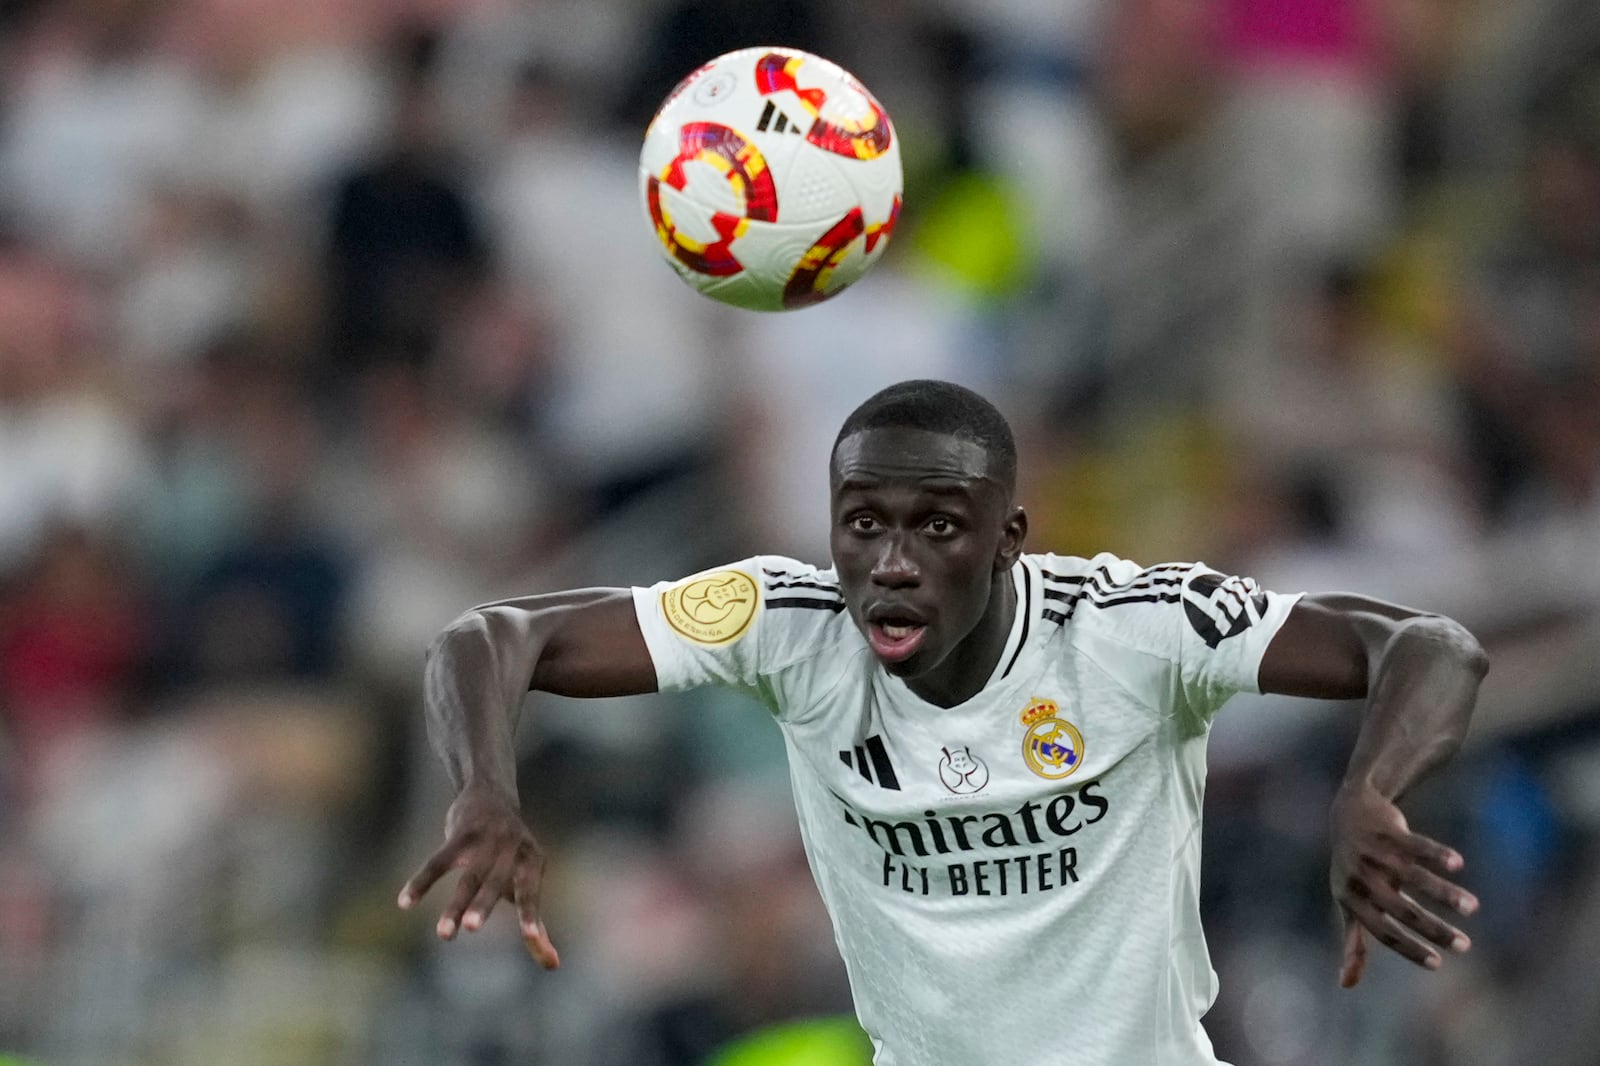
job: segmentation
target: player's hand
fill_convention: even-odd
[[[457,797],[446,815],[445,844],[434,853],[400,891],[398,903],[403,910],[412,907],[450,868],[461,870],[454,894],[438,920],[437,933],[441,939],[452,940],[459,930],[478,931],[498,902],[508,899],[516,907],[522,936],[531,955],[548,970],[559,967],[559,957],[540,918],[538,905],[545,855],[524,822],[515,799],[496,790],[468,788]]]
[[[1381,943],[1420,966],[1436,970],[1442,963],[1441,951],[1463,953],[1471,947],[1467,935],[1439,917],[1436,911],[1471,915],[1479,904],[1473,895],[1448,879],[1461,870],[1465,862],[1455,850],[1412,831],[1398,807],[1369,786],[1346,784],[1333,803],[1331,887],[1342,914],[1344,929],[1340,984],[1348,989],[1360,981],[1366,962],[1365,934],[1369,932]]]

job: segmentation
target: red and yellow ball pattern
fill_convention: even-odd
[[[640,156],[641,191],[647,218],[670,264],[685,281],[700,292],[733,305],[760,310],[786,310],[809,306],[831,297],[861,277],[882,254],[901,209],[902,179],[897,139],[887,111],[854,77],[826,59],[792,49],[758,48],[729,53],[701,66],[671,92],[651,123]]]

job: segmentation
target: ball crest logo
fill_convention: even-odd
[[[1083,764],[1085,746],[1081,732],[1071,722],[1059,717],[1059,707],[1053,700],[1034,698],[1022,712],[1021,721],[1027,728],[1022,741],[1022,754],[1030,770],[1038,776],[1051,780],[1059,780],[1076,772]]]
[[[702,106],[712,106],[721,102],[732,95],[737,86],[737,78],[730,71],[720,71],[702,80],[695,90],[694,100]]]
[[[692,579],[667,589],[660,595],[663,614],[670,627],[686,640],[703,645],[723,645],[737,640],[746,632],[758,609],[760,592],[753,578],[739,570],[723,570]]]

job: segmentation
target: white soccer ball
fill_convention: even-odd
[[[902,178],[898,141],[887,112],[859,81],[834,63],[800,50],[759,46],[724,54],[693,72],[668,95],[647,130],[640,158],[641,193],[646,214],[670,264],[696,290],[727,303],[755,310],[786,310],[809,306],[829,298],[860,278],[883,253],[901,208]]]

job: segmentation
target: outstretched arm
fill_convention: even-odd
[[[447,627],[429,646],[424,673],[424,704],[429,737],[458,793],[446,816],[445,842],[403,887],[398,905],[409,909],[452,867],[461,871],[453,897],[440,916],[437,934],[448,940],[460,929],[477,930],[500,899],[510,899],[518,909],[522,935],[532,955],[548,969],[560,963],[539,915],[538,900],[544,865],[543,852],[522,819],[515,775],[514,734],[523,697],[530,688],[566,696],[591,697],[630,695],[657,691],[655,671],[627,589],[589,589],[509,600],[472,609]]]
[[[1471,945],[1467,936],[1429,910],[1429,904],[1468,916],[1478,907],[1475,897],[1447,879],[1462,869],[1463,859],[1455,850],[1412,831],[1396,803],[1420,778],[1452,757],[1464,739],[1488,659],[1478,642],[1463,626],[1451,620],[1347,593],[1302,598],[1268,647],[1259,672],[1262,691],[1329,699],[1367,699],[1361,729],[1332,813],[1331,885],[1345,922],[1342,986],[1358,983],[1367,959],[1363,928],[1404,957],[1433,970],[1442,963],[1438,948],[1462,953]]]

